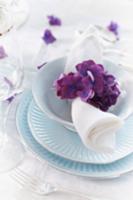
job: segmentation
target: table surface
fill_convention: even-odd
[[[30,87],[32,78],[36,72],[36,66],[34,62],[37,54],[42,44],[41,36],[45,28],[50,28],[58,39],[58,42],[54,45],[50,47],[43,49],[43,53],[45,61],[48,59],[52,59],[65,54],[71,44],[74,35],[74,31],[82,29],[88,26],[89,23],[100,24],[105,26],[112,20],[119,22],[123,30],[133,29],[132,21],[133,17],[133,0],[107,0],[98,0],[100,1],[92,0],[65,0],[28,0],[27,2],[29,5],[30,11],[30,15],[28,20],[18,31],[18,36],[20,39],[23,52],[24,66],[26,74],[25,87]],[[116,179],[110,180],[92,180],[88,178],[77,177],[75,176],[69,175],[54,169],[48,165],[45,170],[45,163],[36,159],[38,158],[33,158],[30,153],[27,153],[23,162],[20,167],[26,170],[30,174],[36,176],[42,180],[46,179],[50,182],[56,182],[71,188],[73,183],[73,188],[76,190],[87,193],[90,195],[103,198],[109,200],[133,200],[133,192],[132,188],[133,184],[133,174],[132,172],[121,177]],[[12,172],[8,172],[10,173],[0,175],[0,199],[5,200],[22,200],[20,199],[29,200],[39,200],[44,199],[53,200],[60,199],[64,200],[68,198],[74,200],[78,199],[61,193],[52,195],[45,197],[36,196],[25,190],[20,188],[20,187],[10,176]],[[59,16],[62,20],[62,26],[54,28],[49,27],[46,16],[53,14]],[[12,121],[15,119],[11,119],[11,123]],[[15,133],[15,127],[14,130]]]

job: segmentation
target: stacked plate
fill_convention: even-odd
[[[133,116],[130,116],[126,121],[124,126],[117,135],[116,148],[114,153],[98,153],[88,149],[83,145],[77,133],[70,130],[64,127],[63,124],[64,118],[60,123],[58,115],[55,121],[54,114],[56,117],[56,113],[52,114],[50,119],[50,113],[47,106],[48,104],[43,103],[47,98],[49,105],[53,106],[53,109],[55,109],[54,104],[56,101],[53,96],[48,95],[53,91],[52,86],[50,91],[50,89],[46,91],[49,81],[57,78],[59,71],[55,75],[52,67],[57,65],[57,69],[61,70],[65,62],[65,58],[62,58],[55,61],[50,64],[39,71],[33,85],[32,91],[26,91],[23,96],[18,108],[16,120],[17,120],[17,127],[23,139],[30,149],[40,157],[45,160],[50,164],[55,167],[59,169],[72,174],[90,177],[101,178],[111,178],[120,176],[120,175],[130,171],[133,169]],[[60,116],[67,112],[63,106],[63,110],[57,110]],[[56,109],[61,108],[57,106],[58,102],[56,105]],[[67,106],[67,110],[69,109]]]

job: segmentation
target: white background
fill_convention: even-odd
[[[126,32],[133,29],[133,25],[132,21],[133,17],[133,0],[64,0],[28,0],[27,2],[29,5],[30,10],[30,14],[29,19],[25,25],[19,29],[18,34],[23,51],[24,64],[26,75],[31,77],[30,73],[35,71],[36,67],[33,63],[36,55],[39,50],[42,41],[41,36],[45,28],[49,28],[47,21],[46,16],[52,14],[59,16],[62,20],[62,27],[52,28],[53,32],[59,40],[56,44],[52,46],[48,49],[49,53],[45,55],[46,47],[43,49],[44,57],[46,56],[46,60],[56,58],[54,57],[61,56],[68,51],[67,50],[72,41],[74,34],[75,29],[79,30],[87,27],[89,23],[101,24],[105,26],[112,20],[117,21],[120,25],[122,30]],[[21,167],[29,173],[34,175],[34,176],[47,179],[49,181],[55,182],[63,184],[68,187],[73,187],[73,188],[92,195],[98,196],[105,199],[116,200],[133,200],[133,192],[132,188],[133,184],[133,172],[120,178],[112,180],[107,180],[99,181],[86,179],[68,175],[57,171],[49,167],[45,170],[41,162],[40,162],[35,159],[31,158],[28,154],[23,162]],[[52,195],[48,197],[44,197],[34,196],[29,192],[25,190],[20,190],[19,185],[14,182],[10,177],[10,173],[6,174],[0,175],[0,200],[30,200],[35,199],[39,200],[46,199],[52,200],[59,199],[65,200],[66,199],[78,199],[64,194]],[[27,88],[30,84],[30,81],[26,81],[25,85]],[[132,37],[131,32],[130,35]]]

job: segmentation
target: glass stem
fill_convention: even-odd
[[[6,128],[6,122],[8,115],[8,114],[10,107],[10,103],[2,101],[1,103],[0,101],[0,151],[2,151],[2,147],[3,148],[6,141],[7,141]]]

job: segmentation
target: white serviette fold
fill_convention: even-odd
[[[3,2],[2,4],[0,1],[0,33],[2,34],[6,32],[6,30],[7,32],[9,28],[10,29],[12,25],[11,18],[11,13],[5,9],[4,8]]]
[[[80,35],[78,36],[71,48],[70,52],[69,52],[67,60],[65,69],[65,73],[71,72],[76,70],[75,69],[76,64],[80,63],[81,62],[89,59],[93,60],[97,63],[102,64],[102,48],[100,44],[100,40],[99,35],[96,28],[93,26],[89,26],[89,28],[84,32]]]
[[[123,125],[122,120],[118,117],[110,113],[101,111],[93,106],[84,102],[79,99],[81,98],[78,98],[72,102],[72,119],[75,127],[81,139],[85,146],[95,150],[98,151],[102,151],[111,152],[114,150],[115,146],[115,134],[118,129]]]
[[[87,147],[92,149],[96,151],[100,151],[109,152],[113,151],[115,147],[116,135],[116,134],[118,130],[122,125],[123,124],[123,120],[115,115],[107,112],[103,112],[100,110],[89,104],[84,102],[79,98],[78,98],[74,100],[73,99],[71,110],[72,120],[75,127],[82,141],[85,145]],[[72,72],[74,72],[76,64],[89,59],[94,60],[96,63],[101,64],[103,59],[103,54],[100,42],[99,34],[97,32],[97,28],[96,30],[94,26],[89,26],[89,28],[77,38],[72,47],[68,56],[65,69],[65,73]]]

